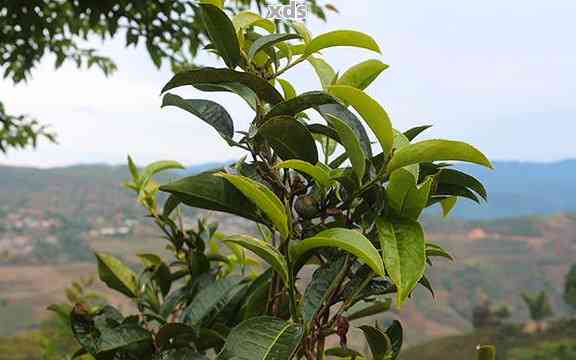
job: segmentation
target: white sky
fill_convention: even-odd
[[[327,24],[314,20],[309,24],[314,34],[341,28],[363,31],[373,36],[381,46],[384,55],[348,48],[331,49],[324,52],[328,61],[341,72],[350,66],[369,58],[380,58],[391,67],[367,90],[387,108],[396,128],[402,130],[421,124],[434,124],[428,136],[464,140],[481,148],[490,158],[531,161],[552,161],[576,157],[574,137],[576,130],[576,49],[573,42],[576,31],[576,2],[572,0],[488,0],[480,1],[442,0],[430,1],[334,0],[340,15],[331,14]],[[32,81],[15,87],[5,79],[0,84],[0,96],[11,113],[27,113],[52,126],[59,136],[59,145],[42,144],[37,151],[12,152],[0,159],[0,163],[43,167],[85,163],[124,163],[128,152],[141,164],[162,159],[173,159],[188,164],[235,159],[242,154],[230,149],[209,126],[178,109],[160,109],[160,89],[171,76],[169,69],[156,70],[143,49],[124,49],[122,39],[113,43],[93,44],[115,60],[119,68],[116,74],[107,79],[98,70],[80,71],[70,64],[54,72],[52,59],[48,59],[34,71]],[[251,110],[235,95],[218,95],[216,100],[225,105],[235,120],[237,130],[245,129],[252,116]],[[318,88],[316,78],[308,64],[304,73],[290,71],[285,75],[301,92]],[[189,98],[207,96],[188,88],[176,92]],[[203,63],[213,62],[212,58],[204,57]]]

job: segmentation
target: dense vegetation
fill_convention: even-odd
[[[228,145],[246,150],[247,155],[236,164],[160,185],[152,177],[165,170],[183,167],[172,161],[160,161],[139,170],[129,157],[132,180],[125,185],[137,193],[138,199],[164,235],[173,258],[166,262],[156,254],[139,254],[144,267],[137,273],[110,253],[97,253],[100,280],[134,301],[140,314],[125,316],[112,306],[96,306],[78,301],[69,315],[73,332],[83,352],[104,359],[153,359],[202,358],[215,353],[219,359],[322,359],[327,355],[345,358],[369,356],[347,343],[351,321],[388,311],[393,293],[397,307],[404,305],[418,284],[433,291],[425,273],[433,257],[452,257],[437,244],[427,241],[418,219],[425,208],[439,203],[447,215],[459,197],[486,198],[486,190],[477,180],[438,161],[458,160],[493,167],[487,158],[472,146],[458,141],[436,140],[412,142],[427,126],[415,128],[402,133],[395,130],[385,110],[363,90],[388,66],[376,58],[355,65],[340,76],[317,53],[333,46],[349,46],[380,52],[379,46],[370,36],[356,31],[340,30],[313,37],[301,23],[289,23],[295,32],[282,33],[272,21],[240,13],[230,19],[219,5],[202,3],[200,13],[211,42],[210,49],[221,57],[228,68],[196,68],[179,72],[164,86],[163,106],[179,107],[211,125]],[[181,206],[226,212],[258,223],[260,237],[220,234],[216,226],[200,221],[196,230],[185,227],[181,220]],[[184,99],[166,91],[190,84],[198,90],[232,92],[245,99],[256,115],[248,130],[235,132],[235,123],[223,106],[205,99]],[[395,321],[385,329],[379,324],[361,326],[373,359],[397,359],[402,345],[403,333],[401,322]],[[298,94],[283,74],[308,60],[316,69],[323,90]],[[265,271],[253,273],[244,249],[252,252],[270,267]],[[317,267],[310,281],[302,283],[299,276],[305,266]],[[492,359],[494,349],[487,347],[479,349],[481,359]],[[374,147],[363,124],[367,125],[378,142]],[[317,123],[309,110],[315,110],[326,123]],[[158,192],[170,194],[162,206]],[[273,86],[280,84],[283,95]],[[230,251],[219,250],[224,244]]]

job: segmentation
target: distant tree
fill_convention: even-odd
[[[576,312],[576,263],[571,268],[565,279],[564,298],[565,303],[571,307],[574,312]]]
[[[510,317],[510,312],[508,307],[504,305],[496,308],[492,306],[491,302],[489,300],[485,300],[478,305],[474,307],[473,312],[472,321],[473,327],[479,329],[488,327],[501,325],[503,321]]]
[[[127,47],[143,43],[153,63],[159,68],[164,60],[175,68],[188,64],[192,64],[198,50],[209,42],[198,11],[200,1],[194,0],[143,1],[139,0],[77,0],[55,1],[33,0],[0,1],[0,68],[4,69],[3,78],[11,78],[15,84],[29,79],[32,71],[47,55],[55,56],[55,69],[59,68],[65,61],[71,61],[79,67],[91,68],[95,66],[101,69],[106,76],[117,70],[114,61],[95,49],[83,46],[87,39],[96,38],[106,41],[123,36]],[[0,151],[4,153],[9,149],[34,148],[39,138],[44,138],[54,142],[54,135],[48,132],[34,120],[22,115],[6,115],[0,98]],[[260,11],[266,0],[236,0],[225,2],[226,10],[233,12],[246,10],[255,5]],[[309,4],[311,13],[322,19],[326,18],[324,9],[336,10],[332,5],[320,6],[316,0],[306,0]],[[210,2],[224,2],[224,0],[215,0]]]
[[[530,318],[536,323],[538,332],[539,331],[543,330],[543,321],[547,318],[553,316],[553,311],[549,302],[548,296],[545,291],[541,291],[540,293],[533,295],[526,293],[522,294],[522,298],[526,304],[528,308],[530,314]]]

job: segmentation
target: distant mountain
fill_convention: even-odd
[[[479,178],[487,187],[489,194],[489,201],[479,206],[468,200],[462,198],[455,211],[455,216],[466,219],[486,219],[569,212],[576,212],[576,160],[567,160],[562,162],[548,163],[540,163],[497,161],[493,171],[479,167],[464,164],[457,167]],[[67,167],[44,169],[0,166],[0,201],[12,203],[29,197],[32,192],[37,197],[43,193],[52,194],[61,192],[66,200],[72,200],[76,196],[68,197],[74,194],[85,196],[90,192],[95,192],[115,203],[120,202],[128,207],[135,206],[132,195],[121,187],[122,182],[130,178],[126,166],[94,165],[79,165]],[[223,166],[225,163],[204,163],[173,172],[174,176],[184,176]]]
[[[562,162],[546,163],[516,162],[500,161],[494,162],[495,170],[491,170],[476,166],[466,165],[459,165],[458,167],[481,180],[485,185],[489,194],[488,203],[478,206],[469,200],[461,200],[455,212],[456,216],[469,219],[483,219],[521,216],[576,211],[576,160],[567,160]]]

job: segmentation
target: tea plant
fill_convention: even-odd
[[[201,4],[201,15],[212,43],[206,48],[224,60],[225,68],[202,67],[179,72],[163,87],[163,106],[179,107],[213,127],[228,146],[242,149],[247,155],[232,165],[160,185],[151,178],[160,171],[181,166],[174,162],[158,162],[139,171],[130,159],[133,180],[129,184],[168,240],[176,260],[168,264],[156,255],[141,256],[146,268],[137,275],[119,260],[107,254],[98,254],[100,278],[110,287],[135,300],[140,315],[124,317],[110,306],[95,312],[77,306],[72,313],[72,325],[81,347],[99,359],[203,359],[208,356],[220,359],[323,359],[327,356],[350,358],[397,359],[402,345],[403,328],[397,320],[388,327],[365,325],[359,327],[366,337],[371,354],[362,354],[348,340],[351,322],[388,311],[393,297],[397,307],[405,303],[419,284],[433,291],[425,274],[434,257],[452,258],[442,247],[428,241],[418,220],[424,209],[438,203],[447,216],[459,196],[478,201],[486,196],[486,189],[474,178],[453,168],[446,161],[464,161],[492,168],[491,163],[480,151],[463,142],[444,140],[414,140],[428,125],[401,132],[394,127],[384,108],[364,90],[388,67],[378,59],[365,60],[339,75],[319,53],[334,46],[360,47],[379,55],[380,47],[370,36],[356,31],[340,30],[314,36],[300,23],[289,24],[293,32],[281,33],[274,22],[252,15],[239,14],[230,18],[217,5]],[[214,228],[201,222],[197,231],[186,229],[177,219],[182,206],[233,214],[258,224],[260,236],[218,234]],[[246,101],[255,115],[248,129],[237,130],[232,117],[222,105],[206,99],[185,99],[167,91],[189,85],[198,91],[235,93]],[[286,77],[305,61],[315,67],[322,90],[298,94]],[[269,266],[260,275],[243,271],[249,265],[243,249],[255,255]],[[310,281],[302,279],[310,268],[315,268]],[[159,206],[159,193],[167,195],[161,210]],[[214,245],[227,245],[229,250]]]

